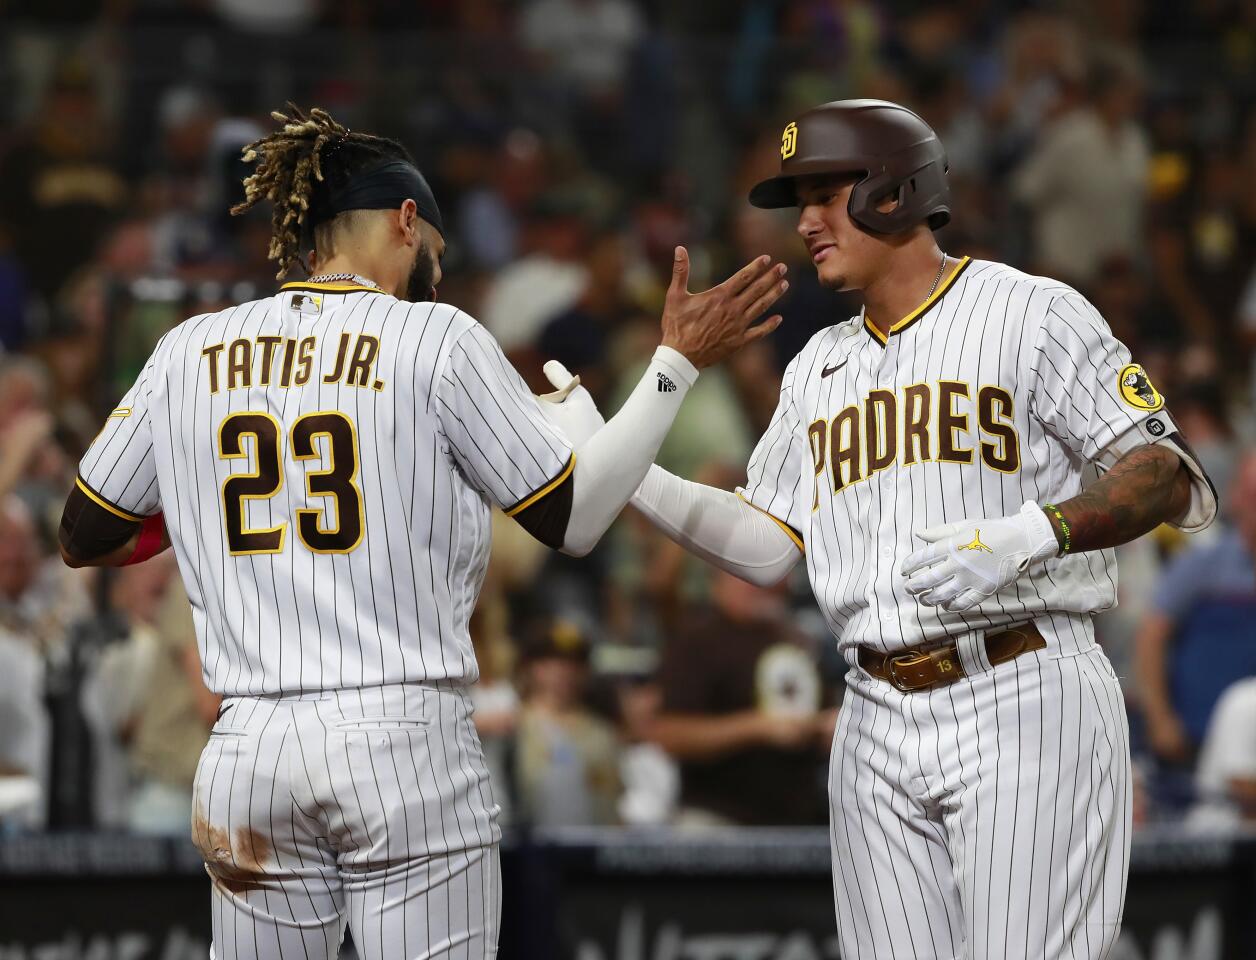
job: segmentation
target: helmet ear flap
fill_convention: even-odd
[[[851,192],[848,204],[848,212],[852,220],[865,229],[878,234],[891,234],[906,230],[923,221],[932,229],[937,229],[950,221],[949,190],[943,170],[936,163],[926,163],[906,176],[896,176],[884,168],[856,183]],[[887,196],[893,195],[897,202],[893,209],[883,212],[876,205]]]
[[[904,225],[904,214],[910,215],[910,208],[904,205],[903,184],[895,182],[886,171],[882,170],[857,182],[852,189],[848,203],[848,213],[853,221],[868,231],[880,234],[897,233]],[[893,196],[896,201],[894,208],[888,211],[877,210],[878,203],[888,196]]]

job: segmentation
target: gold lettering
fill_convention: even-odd
[[[349,365],[345,382],[347,386],[366,387],[370,379],[371,369],[378,353],[379,345],[379,340],[373,336],[365,335],[360,335],[354,349],[352,359]]]
[[[280,381],[280,386],[286,388],[291,386],[292,380],[292,373],[296,350],[296,340],[292,338],[285,338],[284,343],[284,355],[282,363],[282,369]]]
[[[982,461],[993,470],[1006,473],[1016,472],[1020,466],[1020,456],[1018,436],[1014,428],[1014,409],[1012,396],[1005,389],[992,385],[980,387],[978,394],[978,418],[981,432],[995,438],[996,442],[981,441],[980,448]]]
[[[859,482],[862,478],[861,449],[858,406],[851,406],[844,409],[833,419],[830,430],[830,459],[833,476],[833,486],[835,495],[844,487]]]
[[[231,343],[227,349],[228,354],[227,389],[232,390],[239,386],[250,387],[251,381],[252,342],[246,339],[237,339]]]
[[[284,340],[280,336],[258,336],[255,341],[262,347],[261,360],[261,368],[258,382],[260,386],[269,386],[271,382],[271,368],[276,347]]]
[[[323,377],[323,383],[333,383],[339,380],[344,372],[345,362],[348,351],[348,346],[350,338],[350,334],[346,333],[342,333],[340,338],[338,350],[335,363],[334,370]]]
[[[973,449],[957,446],[955,431],[968,431],[968,413],[958,413],[955,408],[955,398],[960,397],[967,399],[970,395],[970,389],[968,384],[956,381],[941,380],[938,385],[939,395],[938,427],[939,449],[938,459],[945,462],[968,464],[973,462]]]
[[[935,383],[910,384],[897,390],[882,388],[869,390],[861,405],[848,406],[827,423],[823,418],[813,421],[806,430],[813,463],[813,511],[819,507],[819,480],[827,467],[832,473],[833,494],[896,464],[906,466],[935,460],[949,463],[972,464],[979,449],[980,464],[998,472],[1013,473],[1021,468],[1019,437],[1015,427],[1014,397],[1009,390],[996,385],[985,385],[977,389],[962,381],[941,380]],[[970,419],[978,420],[970,431]]]
[[[216,345],[205,347],[200,354],[208,360],[207,365],[209,381],[210,393],[215,395],[219,389],[219,372],[218,367],[220,355],[225,345],[220,343]]]
[[[903,465],[910,465],[920,461],[932,461],[932,451],[929,430],[929,423],[931,415],[931,389],[927,383],[909,385],[904,391],[903,434]]]
[[[312,373],[313,357],[313,352],[317,342],[315,337],[309,336],[301,340],[298,347],[298,367],[294,382],[298,386],[303,385],[308,382]]]
[[[865,401],[865,438],[868,475],[886,468],[895,461],[897,454],[897,406],[895,394],[890,390],[876,389],[869,392]]]
[[[808,428],[808,435],[813,457],[814,469],[814,486],[813,510],[818,509],[819,503],[819,479],[824,470],[826,454],[828,425],[824,419],[818,419],[810,424]]]
[[[787,125],[782,134],[780,153],[783,160],[792,157],[796,151],[798,129],[796,122],[792,122]]]

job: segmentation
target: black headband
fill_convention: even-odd
[[[362,209],[397,209],[408,199],[414,200],[419,216],[426,220],[444,237],[444,230],[439,209],[432,191],[421,173],[410,163],[404,160],[393,160],[353,175],[345,185],[316,200],[311,207],[310,227],[315,227],[346,211]]]

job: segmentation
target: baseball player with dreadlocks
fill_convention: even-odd
[[[776,327],[779,317],[751,326],[784,291],[784,267],[761,257],[711,291],[688,294],[688,255],[679,248],[655,357],[619,415],[575,444],[552,425],[486,330],[457,308],[434,302],[445,241],[436,200],[406,151],[394,141],[347,130],[323,111],[275,113],[280,129],[248,147],[244,159],[257,164],[237,213],[267,199],[274,206],[272,255],[282,277],[307,249],[313,277],[284,285],[277,295],[187,320],[165,336],[82,460],[60,529],[63,555],[71,565],[137,563],[172,544],[192,602],[206,685],[225,699],[196,775],[193,833],[212,881],[213,956],[335,958],[347,922],[363,958],[488,958],[496,955],[499,890],[497,813],[465,690],[479,675],[466,627],[488,562],[491,506],[501,508],[544,544],[579,556],[591,549],[640,483],[698,371]]]
[[[751,204],[797,208],[797,228],[826,287],[863,293],[862,315],[820,329],[784,372],[778,410],[749,462],[747,484],[736,496],[652,469],[633,503],[663,531],[698,555],[754,583],[773,584],[803,557],[820,607],[852,669],[833,748],[830,784],[834,885],[841,954],[845,958],[1102,958],[1119,932],[1127,874],[1131,810],[1127,723],[1117,677],[1093,637],[1092,614],[1115,603],[1114,548],[1166,522],[1193,532],[1216,514],[1215,492],[1148,379],[1091,304],[1064,283],[939,250],[932,231],[950,220],[945,154],[934,132],[907,108],[877,100],[832,102],[804,113],[782,133],[780,174],[752,189]],[[549,410],[575,439],[601,422],[579,390]],[[565,371],[547,368],[556,386],[566,386]]]

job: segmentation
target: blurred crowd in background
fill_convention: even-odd
[[[1256,448],[1252,421],[1256,291],[1256,3],[1251,0],[896,3],[876,0],[374,0],[4,0],[0,8],[0,582],[0,830],[93,826],[187,834],[194,767],[218,706],[201,681],[186,600],[170,555],[107,576],[65,569],[56,554],[56,529],[78,457],[161,333],[183,318],[275,290],[267,214],[228,217],[243,174],[238,149],[270,127],[267,112],[289,100],[324,107],[346,125],[402,139],[433,183],[449,232],[440,296],[482,320],[539,393],[541,362],[555,356],[580,375],[605,412],[615,410],[652,353],[674,245],[689,246],[699,287],[765,251],[793,264],[781,330],[698,381],[658,459],[677,474],[732,488],[775,405],[781,369],[816,329],[856,314],[859,299],[819,288],[789,213],[750,209],[746,188],[778,163],[780,128],[803,108],[835,98],[876,97],[910,104],[939,132],[949,152],[954,221],[938,238],[947,253],[994,259],[1069,281],[1091,299],[1145,367],[1226,499],[1223,521],[1190,541],[1165,527],[1120,551],[1120,607],[1099,617],[1098,633],[1125,682],[1138,761],[1137,822],[1256,823]],[[499,516],[492,565],[472,627],[482,672],[476,713],[508,824],[822,824],[826,765],[845,669],[814,605],[803,568],[780,589],[762,590],[705,568],[628,514],[587,560],[553,554]]]

